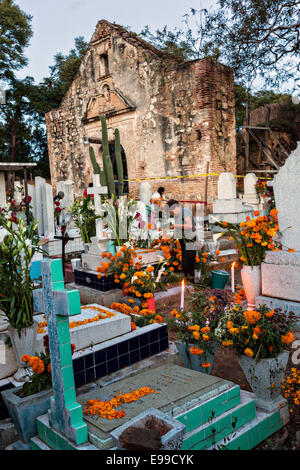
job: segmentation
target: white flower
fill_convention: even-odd
[[[0,229],[0,243],[3,243],[4,240],[7,235],[9,235],[9,233],[7,229],[3,228],[4,229]]]

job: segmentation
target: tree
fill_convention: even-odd
[[[37,88],[32,77],[27,77],[23,80],[18,80],[13,77],[10,81],[10,86],[6,96],[6,104],[0,106],[0,148],[1,156],[4,161],[36,161],[43,166],[43,176],[49,177],[49,166],[47,160],[47,143],[44,118],[43,114],[39,114],[32,106],[33,98],[37,92]]]
[[[237,128],[243,125],[243,122],[246,116],[246,103],[250,104],[249,105],[249,110],[252,110],[264,105],[281,102],[289,98],[291,96],[288,94],[284,94],[276,93],[270,90],[260,90],[256,92],[252,93],[241,85],[236,84],[234,89],[235,95],[235,106],[236,124]]]
[[[182,28],[175,28],[174,32],[168,30],[167,26],[153,34],[147,25],[140,35],[151,42],[155,47],[172,53],[172,49],[185,60],[197,59],[207,56],[214,58],[233,68],[236,82],[250,89],[254,79],[259,76],[264,80],[264,85],[276,87],[290,79],[294,80],[294,89],[298,88],[297,83],[300,79],[300,64],[299,60],[300,38],[300,0],[218,0],[218,10],[212,11],[191,9],[189,14],[184,15]]]
[[[18,70],[26,65],[28,61],[24,54],[24,49],[28,46],[32,33],[31,24],[30,24],[32,17],[23,12],[12,0],[0,0],[0,80],[6,80],[12,78],[14,71]]]
[[[219,11],[211,13],[205,12],[205,48],[208,52],[218,47],[220,54],[220,58],[234,70],[236,81],[246,83],[250,86],[254,79],[259,76],[264,80],[265,85],[277,87],[288,80],[293,78],[295,90],[300,79],[299,75],[300,67],[299,55],[300,45],[300,0],[218,0]]]

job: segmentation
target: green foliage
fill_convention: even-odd
[[[264,82],[264,86],[277,86],[285,83],[290,79],[294,80],[294,91],[300,78],[300,63],[298,59],[299,49],[299,2],[295,0],[218,0],[215,10],[189,8],[190,12],[183,16],[182,27],[176,27],[172,31],[166,26],[152,34],[148,26],[143,29],[140,35],[161,51],[170,53],[179,60],[190,60],[210,57],[223,63],[233,68],[236,81],[240,84],[246,84],[249,89],[255,78],[260,77]]]
[[[103,163],[104,171],[107,183],[109,193],[110,197],[115,196],[115,188],[113,168],[110,155],[109,148],[107,130],[107,128],[105,116],[101,116],[102,137],[103,157]]]
[[[7,80],[12,78],[15,70],[16,71],[28,64],[28,60],[24,55],[24,50],[28,45],[32,35],[31,22],[32,17],[23,12],[13,0],[1,0],[0,3],[0,80],[2,79]]]
[[[6,92],[6,104],[0,107],[0,152],[3,160],[7,161],[38,162],[38,169],[32,169],[33,176],[37,173],[47,178],[50,176],[48,157],[47,139],[44,122],[44,116],[34,109],[34,102],[36,98],[37,90],[32,77],[27,77],[23,80],[19,80],[12,78],[9,83],[10,88]]]
[[[271,90],[260,90],[256,92],[252,93],[243,86],[237,83],[234,88],[235,98],[236,125],[236,127],[241,127],[246,116],[246,104],[248,101],[250,111],[264,105],[275,103],[280,103],[290,98],[290,95],[286,93],[282,94],[280,93],[276,93]]]
[[[72,205],[69,209],[76,227],[79,228],[81,236],[85,244],[86,243],[90,243],[92,237],[96,235],[95,220],[100,216],[96,216],[93,201],[91,195],[85,194],[83,198],[79,198],[75,199]]]
[[[4,312],[11,326],[18,329],[19,334],[22,328],[30,327],[33,323],[33,298],[32,293],[34,286],[29,274],[31,260],[35,252],[43,250],[38,246],[39,238],[36,233],[38,222],[32,222],[26,227],[21,217],[19,219],[17,229],[13,228],[12,223],[5,214],[0,213],[0,237],[1,241],[0,246],[0,282],[1,286],[0,307]]]
[[[118,178],[118,197],[123,196],[124,192],[124,174],[122,158],[121,153],[120,137],[118,129],[115,129],[115,151],[117,168]]]

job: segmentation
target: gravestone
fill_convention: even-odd
[[[21,182],[19,181],[15,181],[14,186],[14,198],[16,205],[20,205],[22,201],[22,193],[23,187]]]
[[[108,239],[103,236],[103,221],[101,218],[97,218],[95,224],[96,222],[96,236],[91,238],[91,244],[88,253],[82,255],[82,266],[84,266],[86,270],[90,270],[95,271],[100,264],[102,260],[101,253],[107,249]],[[93,177],[93,187],[88,188],[87,192],[94,195],[94,199],[95,211],[96,215],[102,215],[103,211],[101,201],[101,196],[108,193],[107,187],[102,186],[100,180],[100,175],[96,173]]]
[[[53,197],[53,193],[52,186],[46,182],[42,187],[43,212],[43,217],[44,235],[46,235],[50,238],[53,238],[55,234],[54,211]]]
[[[51,361],[51,370],[53,391],[54,395],[50,401],[50,409],[48,413],[50,426],[65,436],[77,445],[85,443],[88,439],[87,426],[83,423],[81,406],[77,403],[76,398],[73,368],[68,315],[69,309],[67,295],[66,291],[53,291],[52,286],[53,285],[51,267],[49,260],[41,262],[41,267],[43,283],[43,289],[45,304],[45,310],[48,326],[49,346]]]
[[[57,182],[57,193],[61,190],[64,194],[64,196],[60,203],[60,207],[63,209],[67,210],[69,206],[73,205],[74,199],[74,182],[71,180],[64,180],[66,181],[61,181]]]
[[[257,194],[255,186],[258,180],[257,176],[253,173],[248,173],[245,178],[244,181],[244,192],[242,200],[245,203],[251,205],[256,211],[259,207],[260,200]]]
[[[0,172],[0,207],[4,207],[6,203],[6,191],[5,178],[5,174],[4,172]]]
[[[35,204],[36,202],[35,209],[35,219],[39,221],[38,226],[38,235],[43,236],[45,232],[44,231],[44,227],[43,206],[43,188],[46,183],[45,179],[41,177],[35,177]]]
[[[300,331],[300,291],[299,287],[300,271],[300,219],[299,215],[300,199],[299,187],[300,169],[300,144],[298,141],[298,146],[287,159],[274,178],[273,186],[276,208],[278,211],[278,218],[280,234],[280,239],[282,243],[282,250],[277,252],[267,252],[264,262],[262,264],[262,295],[257,300],[258,305],[265,303],[273,308],[283,308],[288,311],[292,311],[297,314],[298,320],[296,329]],[[289,252],[288,249],[294,249],[296,252]]]
[[[76,315],[81,313],[80,298],[78,290],[72,290],[64,288],[64,282],[62,264],[62,259],[51,259],[53,260],[48,260],[51,271],[51,286],[53,291],[65,291],[68,302],[68,315],[71,316]],[[45,309],[44,291],[42,287],[37,289],[33,290],[33,299],[34,311],[40,313],[45,313],[46,307]],[[41,265],[42,261],[39,261],[41,271]]]
[[[151,186],[148,181],[144,181],[140,183],[139,187],[140,201],[142,201],[145,205],[149,205],[150,203],[151,198],[152,194],[152,190]]]
[[[28,196],[32,197],[31,198],[31,201],[29,205],[31,206],[32,210],[33,217],[34,215],[35,217],[36,209],[36,196],[35,189],[34,185],[28,184]]]
[[[218,183],[218,199],[213,204],[213,214],[209,214],[209,222],[213,224],[217,220],[221,222],[225,221],[230,223],[237,224],[244,222],[247,216],[253,217],[253,207],[246,205],[237,197],[236,182],[233,173],[223,173],[219,176]]]

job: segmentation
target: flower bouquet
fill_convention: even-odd
[[[95,220],[101,216],[95,214],[95,208],[94,204],[93,195],[88,195],[86,189],[83,194],[83,197],[75,199],[72,205],[68,209],[72,216],[74,222],[76,226],[80,231],[81,236],[84,243],[90,243],[92,237],[96,235]]]
[[[264,305],[253,311],[245,310],[237,303],[222,316],[215,331],[215,338],[223,348],[230,348],[237,354],[237,358],[256,397],[257,405],[269,411],[276,409],[280,395],[280,384],[285,374],[289,353],[285,348],[294,341],[294,334],[290,331],[295,319],[294,313],[285,313],[278,309],[273,310]]]
[[[179,312],[174,308],[171,313],[171,318],[168,323],[170,328],[176,331],[179,341],[174,342],[184,362],[185,366],[203,372],[210,373],[214,359],[215,354],[218,346],[215,340],[215,329],[218,323],[220,315],[224,312],[220,305],[223,305],[222,301],[219,302],[216,295],[211,295],[215,292],[211,290],[210,294],[198,293],[198,295],[192,297],[190,302],[191,312]]]
[[[114,196],[110,199],[106,198],[101,207],[104,214],[100,217],[104,219],[107,226],[110,231],[115,242],[116,246],[122,246],[124,243],[129,241],[133,222],[141,215],[137,211],[138,204],[136,200],[129,195],[127,195],[120,198]]]

